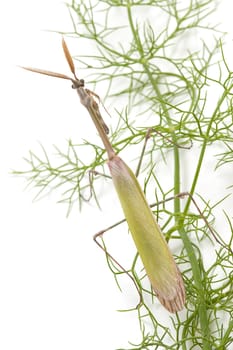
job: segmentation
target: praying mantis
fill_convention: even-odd
[[[64,39],[62,39],[62,45],[64,53],[70,69],[74,78],[62,74],[40,69],[27,67],[21,68],[34,72],[71,81],[73,89],[77,91],[81,104],[86,108],[93,122],[102,141],[108,157],[107,162],[115,189],[117,193],[130,231],[150,282],[155,293],[159,301],[169,312],[174,313],[180,311],[184,308],[186,296],[184,284],[182,276],[158,224],[135,175],[125,162],[117,155],[112,146],[108,137],[109,130],[101,115],[98,104],[94,98],[99,96],[84,87],[84,80],[77,78],[73,60]]]

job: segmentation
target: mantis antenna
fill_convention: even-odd
[[[28,67],[21,66],[23,69],[41,74],[58,78],[69,80],[73,83],[72,88],[76,89],[83,88],[85,84],[83,79],[78,79],[76,75],[73,60],[71,56],[65,41],[63,37],[62,39],[62,45],[65,56],[70,69],[74,77],[74,78],[68,76],[60,73],[44,70],[36,68]],[[99,111],[99,109],[97,103],[92,98],[92,103],[94,108],[95,108],[96,113],[96,117],[98,117],[101,124],[106,134],[110,133],[109,132],[109,128],[105,123]],[[82,105],[83,104],[90,102],[90,99],[86,98],[86,102],[84,96],[87,95],[90,97],[96,96],[100,101],[100,97],[93,92],[87,89],[82,89],[78,91],[82,91],[81,95],[79,94]]]

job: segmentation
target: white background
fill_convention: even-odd
[[[22,157],[27,155],[29,149],[38,149],[38,140],[44,145],[64,145],[64,141],[70,137],[78,142],[89,133],[91,124],[86,124],[81,117],[86,116],[68,82],[35,75],[19,69],[16,65],[35,66],[63,73],[69,73],[61,48],[60,36],[44,30],[62,30],[67,31],[72,28],[67,8],[58,0],[25,1],[12,0],[0,3],[1,53],[0,57],[1,121],[0,137],[1,147],[1,179],[0,183],[1,205],[0,254],[0,350],[22,349],[27,350],[93,349],[112,350],[118,347],[127,347],[127,340],[137,340],[137,322],[131,313],[119,313],[115,310],[127,308],[130,303],[131,291],[119,292],[111,275],[106,266],[103,254],[92,241],[92,235],[122,216],[111,209],[115,202],[115,197],[109,199],[109,208],[103,212],[94,207],[86,207],[81,216],[76,209],[67,220],[65,205],[55,204],[54,198],[47,198],[32,204],[33,192],[23,190],[25,185],[24,181],[9,174],[12,168],[17,169],[24,167]],[[232,12],[233,6],[229,0],[221,1],[221,6],[216,16],[218,21],[223,23],[223,28],[231,33],[229,37],[229,48],[232,53]]]

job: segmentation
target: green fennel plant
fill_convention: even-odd
[[[141,344],[130,343],[129,349],[230,349],[233,342],[233,289],[232,218],[225,208],[225,204],[232,191],[232,184],[220,179],[224,193],[217,198],[211,198],[208,192],[199,191],[200,185],[203,181],[202,174],[210,166],[205,160],[211,155],[210,178],[233,162],[232,151],[232,90],[233,86],[232,73],[224,55],[224,37],[215,27],[207,23],[216,5],[215,1],[207,0],[180,1],[170,0],[116,0],[90,1],[81,0],[72,2],[68,5],[73,25],[73,31],[65,34],[88,43],[86,52],[83,44],[82,53],[76,57],[78,68],[86,73],[86,82],[99,93],[99,85],[104,86],[106,104],[112,103],[115,107],[111,121],[109,138],[117,153],[124,153],[133,165],[141,161],[139,179],[148,200],[154,203],[157,199],[161,203],[153,207],[161,228],[174,251],[176,261],[182,272],[185,284],[187,298],[185,311],[170,316],[168,323],[161,322],[154,308],[156,300],[146,279],[137,252],[126,270],[133,278],[142,296],[140,304],[128,310],[138,317],[141,333]],[[111,181],[106,165],[106,152],[101,145],[86,139],[81,145],[69,139],[65,152],[55,145],[58,159],[54,162],[42,146],[42,154],[38,155],[31,151],[26,161],[29,168],[15,173],[28,177],[28,181],[39,189],[37,198],[54,189],[61,191],[61,202],[68,203],[68,213],[77,202],[81,211],[83,202],[90,201],[101,207],[100,182]],[[186,190],[195,198],[209,224],[214,228],[213,233],[193,205],[189,195],[186,200],[174,195],[173,201],[165,201],[173,195]],[[120,276],[126,273],[106,254],[108,265],[120,288]],[[218,212],[224,222],[224,231],[228,235],[218,234]],[[148,129],[152,130],[142,157],[138,156],[148,134]],[[169,173],[169,180],[161,178],[157,173],[157,164],[162,172]],[[206,245],[211,249],[211,263],[207,258]],[[103,240],[104,248],[108,251],[107,244]],[[91,55],[87,50],[91,44]],[[185,164],[189,161],[191,170]],[[206,185],[211,180],[205,179]],[[85,157],[88,152],[91,156]]]

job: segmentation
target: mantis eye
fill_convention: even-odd
[[[84,83],[85,84],[83,79],[79,79],[81,80],[74,80],[76,81],[73,80],[72,88],[75,89],[77,89],[81,87],[84,87]]]

